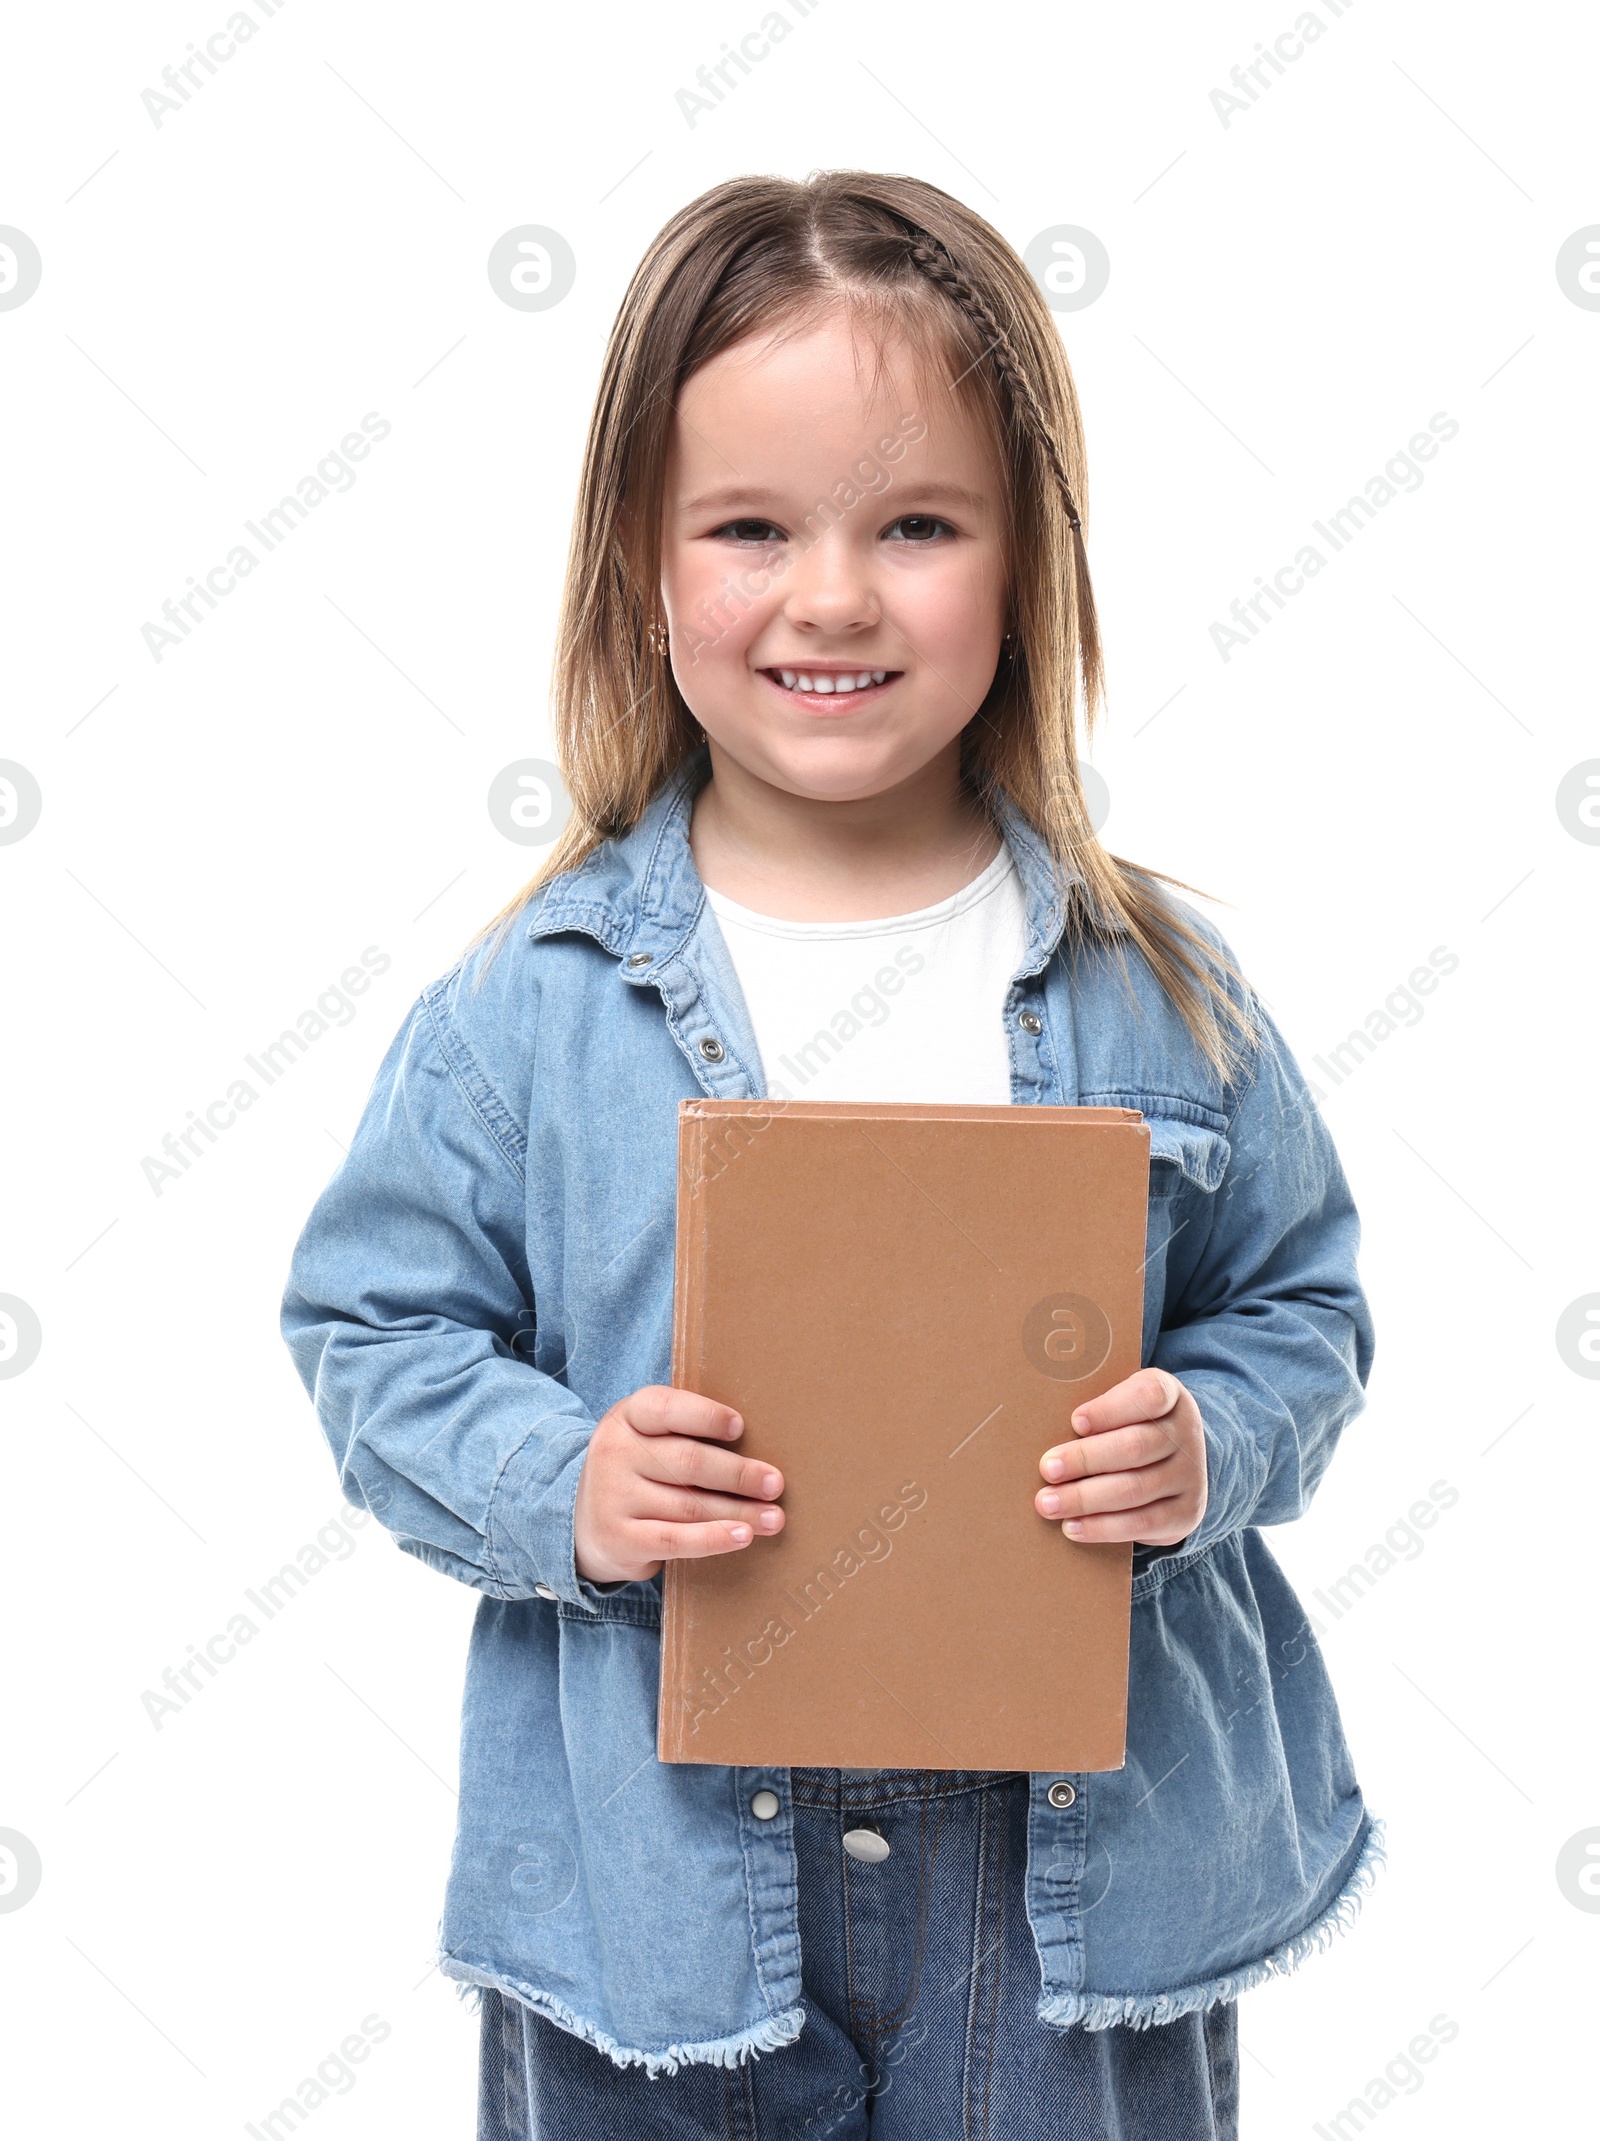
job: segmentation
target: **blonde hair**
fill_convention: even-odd
[[[800,182],[774,177],[735,178],[707,191],[668,221],[639,264],[612,328],[588,436],[565,578],[552,685],[556,749],[573,807],[565,829],[537,874],[473,941],[507,928],[533,893],[630,826],[702,739],[699,726],[676,683],[658,613],[664,478],[676,397],[690,375],[732,345],[843,304],[863,315],[879,342],[896,333],[932,361],[990,431],[1006,476],[1013,649],[963,736],[963,772],[980,799],[1002,793],[1038,833],[1063,875],[1075,870],[1084,881],[1067,917],[1070,931],[1112,946],[1118,924],[1138,947],[1207,1059],[1225,1079],[1238,1068],[1240,1046],[1255,1039],[1248,986],[1226,955],[1155,890],[1155,882],[1197,889],[1108,853],[1090,825],[1075,747],[1079,705],[1090,738],[1103,697],[1102,655],[1084,539],[1086,452],[1075,385],[1055,322],[1021,257],[987,221],[941,190],[910,177],[834,170]]]

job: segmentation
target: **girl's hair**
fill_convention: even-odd
[[[741,177],[714,187],[677,213],[654,240],[630,283],[610,336],[587,442],[559,622],[553,693],[556,746],[573,807],[566,828],[538,873],[474,941],[508,927],[534,891],[637,822],[653,795],[701,742],[700,727],[675,683],[660,617],[660,554],[665,470],[676,396],[692,373],[745,337],[793,329],[842,304],[862,319],[879,345],[898,336],[988,429],[1005,475],[1012,648],[963,737],[963,772],[981,799],[1003,791],[1065,870],[1081,872],[1086,896],[1069,906],[1068,931],[1119,951],[1108,917],[1126,928],[1212,1066],[1229,1077],[1253,1034],[1249,989],[1230,960],[1156,892],[1154,881],[1196,889],[1107,852],[1089,822],[1075,747],[1078,704],[1091,737],[1103,690],[1101,649],[1084,542],[1086,454],[1075,386],[1054,319],[1022,259],[989,223],[947,193],[911,177],[836,170],[799,182],[776,177]],[[1222,977],[1240,984],[1237,1004]]]

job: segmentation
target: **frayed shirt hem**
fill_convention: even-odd
[[[1369,1818],[1358,1859],[1336,1898],[1316,1920],[1263,1957],[1226,1974],[1166,1992],[1147,1994],[1067,1993],[1039,2001],[1038,2019],[1058,2029],[1079,2026],[1094,2031],[1120,2026],[1140,2029],[1163,2025],[1225,2001],[1231,2001],[1265,1981],[1291,1973],[1309,1955],[1326,1947],[1352,1922],[1386,1855],[1383,1822]]]
[[[626,2046],[550,1993],[442,1953],[437,1961],[442,1974],[455,1983],[458,1994],[471,2006],[479,2008],[484,1989],[495,1990],[526,2005],[550,2021],[596,2048],[620,2067],[643,2066],[646,2076],[672,2075],[692,2063],[734,2068],[753,2056],[789,2045],[799,2037],[805,2014],[799,2005],[727,2037],[670,2046],[652,2051]]]

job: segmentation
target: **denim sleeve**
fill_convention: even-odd
[[[572,1507],[593,1421],[572,1391],[513,1352],[514,1341],[531,1337],[534,1310],[525,1249],[524,1143],[520,1129],[453,1032],[447,1054],[431,994],[420,1001],[385,1057],[347,1157],[317,1201],[295,1249],[282,1308],[282,1331],[333,1452],[345,1498],[372,1510],[407,1552],[499,1599],[524,1599],[542,1582],[571,1604],[593,1604],[600,1594],[576,1574]]]
[[[1282,1524],[1304,1513],[1344,1426],[1361,1410],[1375,1346],[1370,1312],[1356,1272],[1360,1224],[1333,1142],[1285,1040],[1257,1000],[1261,1038],[1252,1076],[1229,1123],[1230,1163],[1212,1200],[1205,1241],[1153,1350],[1155,1364],[1178,1376],[1196,1399],[1205,1426],[1210,1496],[1200,1524],[1180,1550],[1203,1548],[1245,1526]]]

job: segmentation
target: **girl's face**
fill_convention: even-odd
[[[661,585],[677,684],[708,737],[743,770],[781,789],[813,800],[843,802],[874,796],[911,778],[955,740],[986,696],[996,671],[1008,600],[1003,489],[989,441],[942,379],[926,383],[906,344],[890,343],[879,366],[841,309],[789,340],[755,337],[724,352],[693,375],[680,393],[666,469]]]

